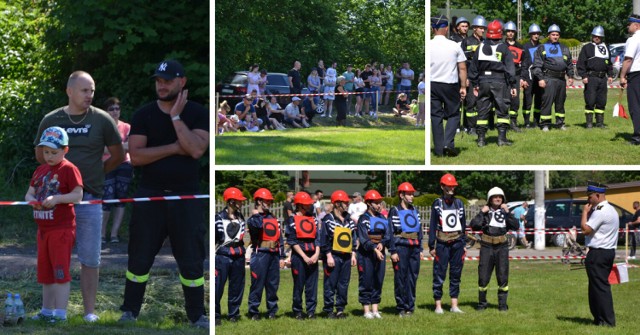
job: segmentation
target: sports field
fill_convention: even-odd
[[[368,320],[364,318],[357,297],[358,274],[354,267],[352,272],[345,320],[331,320],[324,318],[322,291],[322,273],[319,280],[317,319],[300,321],[293,319],[291,313],[292,276],[290,270],[282,270],[279,294],[279,311],[276,320],[263,319],[259,321],[251,321],[247,315],[247,301],[250,279],[248,269],[240,319],[236,324],[223,320],[223,324],[215,329],[219,334],[376,334],[638,334],[640,327],[637,316],[637,299],[633,298],[640,289],[640,268],[629,269],[630,282],[612,286],[617,322],[617,327],[612,329],[593,326],[587,298],[587,276],[585,270],[578,265],[564,265],[559,261],[520,261],[512,260],[510,266],[508,312],[497,312],[497,286],[494,273],[490,284],[488,296],[489,308],[482,312],[475,311],[477,300],[477,261],[466,261],[462,277],[460,307],[466,314],[449,313],[448,283],[445,284],[443,301],[444,315],[437,315],[433,312],[434,306],[431,287],[433,262],[423,261],[417,287],[417,309],[411,318],[401,318],[396,315],[393,291],[393,271],[388,264],[380,307],[383,319],[379,320]],[[226,288],[222,301],[222,315],[226,318],[227,308]],[[266,315],[264,298],[259,309]]]
[[[380,118],[376,122],[368,118],[360,118],[348,117],[347,127],[336,127],[334,119],[322,118],[318,116],[313,119],[314,126],[306,129],[289,129],[282,131],[266,131],[258,133],[241,132],[229,133],[215,137],[215,165],[298,165],[302,164],[315,165],[425,165],[425,133],[423,127],[415,127],[415,119],[408,117],[395,117],[388,113],[380,113]]]
[[[487,146],[480,148],[476,145],[476,137],[461,133],[456,136],[455,145],[460,151],[459,157],[435,157],[431,151],[430,156],[432,165],[616,165],[637,164],[637,157],[640,152],[640,147],[627,144],[633,131],[631,119],[612,118],[613,107],[617,101],[621,89],[610,88],[608,92],[608,100],[605,112],[605,121],[606,129],[585,129],[583,89],[567,89],[567,100],[565,106],[567,131],[552,129],[546,134],[539,129],[528,129],[519,134],[509,130],[506,137],[514,143],[509,147],[497,147],[497,130],[489,131],[487,135]],[[622,97],[623,106],[627,107],[626,90]],[[519,126],[523,124],[523,119],[520,113],[518,119]]]

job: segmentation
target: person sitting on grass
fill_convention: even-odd
[[[232,121],[230,118],[227,118],[227,114],[232,110],[225,99],[220,105],[218,112],[218,134],[222,134],[226,131],[238,132],[237,123]]]
[[[267,99],[268,103],[266,107],[267,107],[268,115],[269,118],[273,118],[281,124],[285,123],[284,122],[284,109],[278,104],[277,99],[275,96],[268,96]]]
[[[299,106],[301,99],[298,97],[293,97],[292,102],[287,105],[285,109],[285,123],[290,125],[296,128],[307,128],[310,126],[307,122],[307,118],[304,113],[301,113]]]
[[[393,108],[394,116],[399,117],[403,116],[401,115],[406,115],[410,113],[410,107],[407,103],[407,97],[406,93],[400,93],[397,100],[396,99],[395,108]]]
[[[65,159],[65,155],[68,151],[68,135],[64,129],[57,127],[50,127],[45,129],[40,139],[38,146],[43,148],[43,157],[46,163],[39,166],[33,174],[25,199],[29,202],[38,202],[32,204],[33,210],[33,216],[38,226],[37,237],[37,280],[42,286],[42,307],[40,312],[31,319],[55,323],[67,321],[66,311],[70,294],[70,284],[71,280],[70,271],[71,254],[75,239],[76,224],[73,203],[81,201],[83,196],[83,184],[81,175],[77,167],[69,161]]]
[[[312,121],[314,117],[318,114],[318,104],[322,100],[318,97],[312,97],[306,96],[302,101],[301,113],[305,115],[310,126],[312,125]]]
[[[265,99],[259,97],[257,104],[255,105],[258,118],[263,119],[262,125],[264,125],[264,128],[272,130],[282,130],[286,129],[274,118],[270,117],[268,108],[269,104]]]

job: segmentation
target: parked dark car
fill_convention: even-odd
[[[581,219],[583,207],[587,202],[587,200],[573,199],[560,199],[556,200],[545,200],[545,225],[546,229],[555,229],[560,228],[565,229],[569,229],[575,226],[579,231],[581,226]],[[631,221],[633,214],[617,205],[610,203],[618,213],[620,220],[620,228],[624,229],[627,222]],[[561,230],[554,234],[545,234],[547,243],[552,243],[557,246],[563,246],[565,236]],[[529,209],[527,210],[525,229],[534,229],[535,211],[535,204],[529,201]],[[577,242],[584,246],[584,235],[580,233],[577,237]],[[624,231],[619,234],[619,243],[624,243],[625,237]],[[527,239],[534,242],[534,234],[531,232],[527,232]],[[522,205],[515,205],[510,209],[512,210]]]
[[[216,86],[216,93],[220,93],[222,95],[238,95],[238,97],[228,98],[221,98],[221,100],[227,100],[229,104],[232,108],[243,99],[240,96],[247,94],[247,83],[248,85],[247,71],[237,71]],[[288,82],[288,75],[284,73],[274,73],[267,73],[267,84],[265,88],[266,94],[290,94],[290,88]],[[281,96],[276,98],[283,109],[291,100],[291,96]],[[306,94],[310,93],[306,87],[303,87],[302,93]]]

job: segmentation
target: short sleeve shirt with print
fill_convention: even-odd
[[[61,127],[67,132],[69,139],[69,151],[65,157],[79,169],[83,179],[84,191],[92,194],[97,197],[102,198],[105,175],[102,158],[105,147],[116,145],[123,142],[114,119],[106,112],[98,108],[91,106],[84,118],[77,116],[72,116],[73,123],[65,111],[65,107],[57,109],[47,114],[40,123],[34,145],[39,143],[40,135],[47,128],[53,126]]]
[[[67,160],[65,158],[62,162],[54,166],[43,164],[38,167],[33,174],[30,184],[35,190],[35,199],[40,202],[50,196],[70,193],[78,186],[82,187],[82,177],[77,167]],[[75,214],[73,204],[58,204],[54,208],[48,209],[34,209],[33,212],[34,219],[41,230],[46,231],[61,229],[75,228]]]

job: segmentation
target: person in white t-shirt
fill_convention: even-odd
[[[363,200],[362,196],[360,192],[354,192],[352,196],[353,198],[353,203],[350,204],[348,208],[348,213],[350,214],[351,218],[354,222],[358,222],[359,217],[366,212],[367,208],[367,206],[363,201]]]

